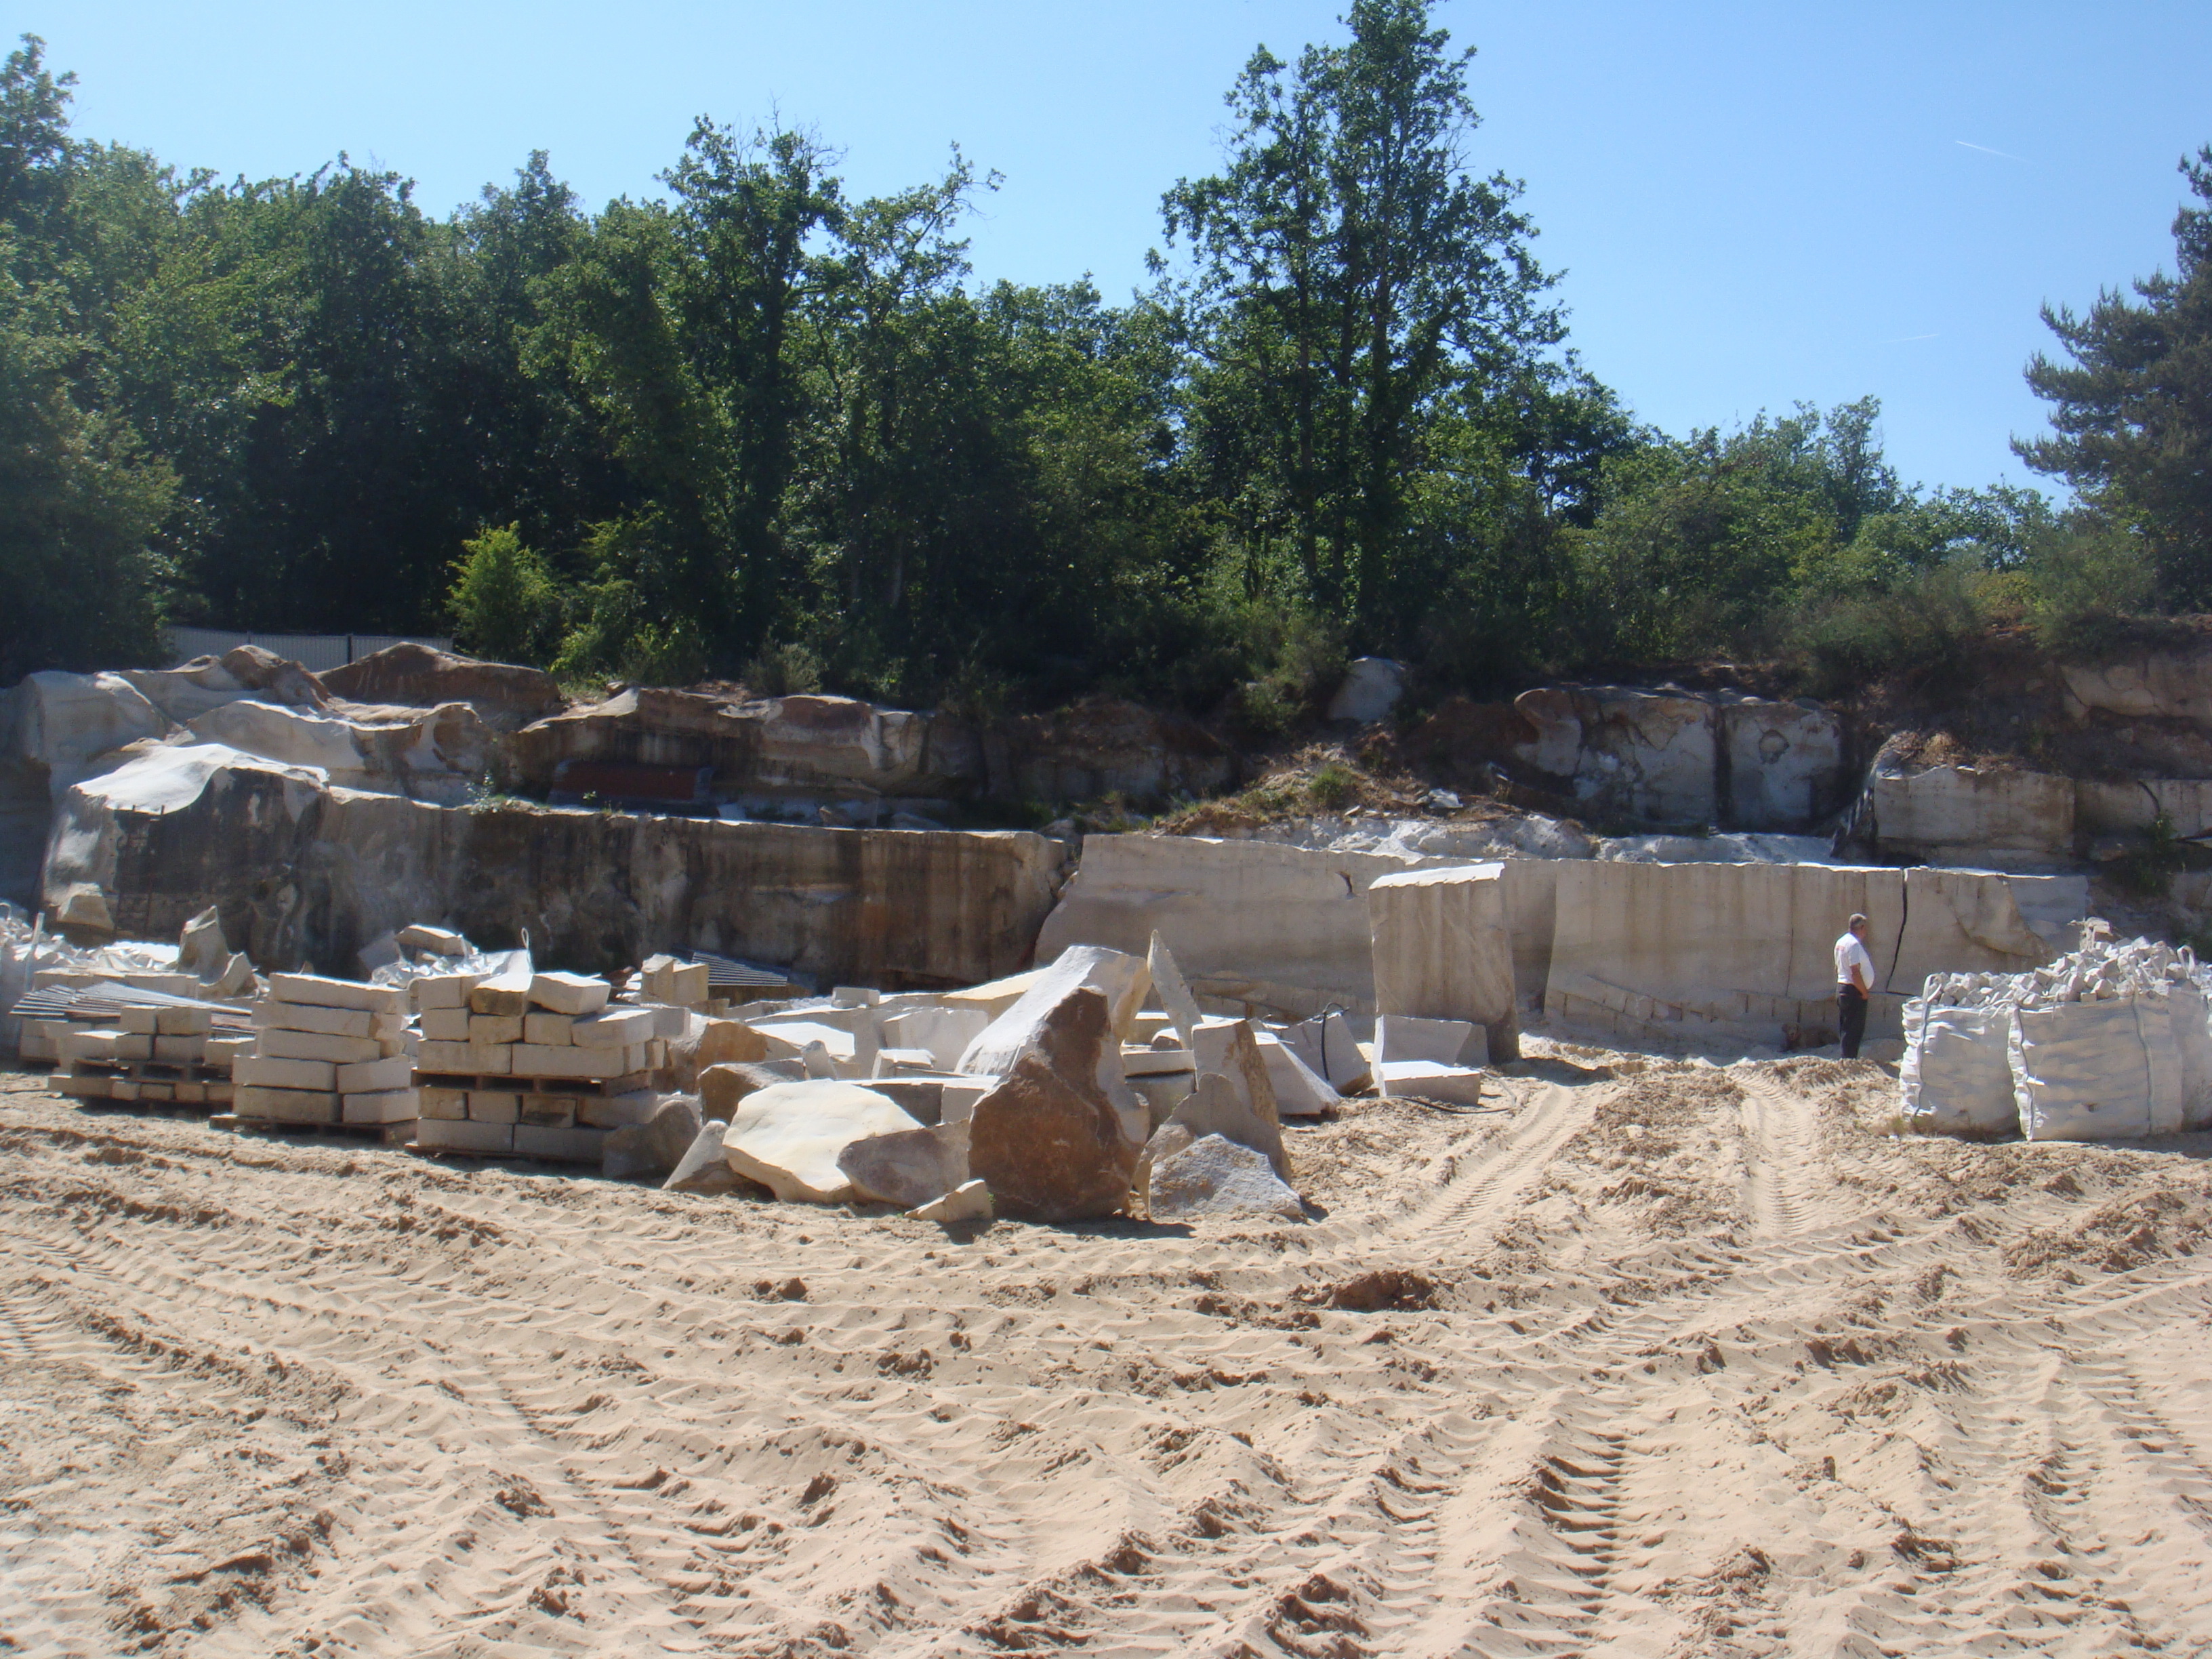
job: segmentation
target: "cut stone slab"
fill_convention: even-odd
[[[404,1053],[364,1061],[337,1066],[335,1085],[342,1094],[377,1093],[408,1088],[412,1081],[414,1061]]]
[[[421,1115],[419,1091],[410,1088],[399,1088],[370,1092],[344,1094],[341,1102],[341,1121],[350,1124],[384,1124],[414,1121]]]
[[[1154,1221],[1180,1221],[1203,1216],[1265,1216],[1303,1223],[1305,1212],[1297,1193],[1278,1177],[1264,1156],[1255,1150],[1217,1134],[1206,1134],[1155,1161],[1146,1191],[1147,1212]]]
[[[605,979],[556,971],[534,974],[528,985],[528,1000],[533,1006],[553,1012],[577,1016],[595,1014],[606,1006],[612,989]]]
[[[453,930],[417,923],[400,929],[395,936],[397,943],[410,950],[450,957],[464,957],[471,954],[472,947],[465,938]]]
[[[981,1008],[938,1006],[915,1009],[887,1016],[879,1023],[882,1042],[893,1048],[921,1048],[928,1051],[934,1069],[955,1071],[963,1054],[990,1024],[991,1015]]]
[[[1255,1032],[1255,1040],[1275,1096],[1279,1117],[1318,1115],[1340,1103],[1340,1093],[1328,1082],[1315,1073],[1291,1048],[1272,1032]]]
[[[1147,961],[1153,992],[1168,1018],[1169,1028],[1175,1031],[1185,1049],[1191,1047],[1202,1019],[1195,999],[1159,931],[1154,929],[1150,936]]]
[[[915,1121],[888,1097],[855,1084],[834,1079],[778,1084],[747,1095],[732,1116],[723,1141],[726,1158],[733,1171],[769,1187],[781,1200],[824,1203],[845,1202],[855,1194],[852,1180],[837,1164],[838,1155],[853,1141],[915,1128]]]
[[[573,1046],[598,1048],[620,1048],[651,1040],[657,1033],[658,1018],[654,1012],[647,1008],[610,1010],[587,1017],[573,1017],[568,1030],[568,1039]],[[560,1018],[556,1016],[536,1016],[539,1018]]]
[[[697,1101],[688,1095],[673,1095],[662,1101],[647,1121],[612,1130],[603,1148],[602,1171],[611,1178],[664,1177],[678,1166],[699,1135],[703,1123]]]
[[[486,976],[472,974],[422,975],[410,981],[409,988],[414,1007],[422,1012],[434,1009],[468,1011],[471,993]]]
[[[468,1006],[474,1015],[520,1017],[528,1012],[532,975],[526,969],[514,969],[480,981],[468,991]]]
[[[390,1018],[365,1009],[342,1008],[285,1002],[271,997],[259,1000],[253,1009],[253,1023],[260,1030],[277,1029],[364,1039],[378,1033],[380,1020]]]
[[[837,1163],[862,1199],[911,1209],[948,1194],[968,1181],[968,1124],[964,1122],[936,1127],[915,1127],[850,1142],[839,1154]]]
[[[1073,991],[1087,987],[1108,999],[1109,1026],[1116,1039],[1130,1030],[1150,977],[1144,959],[1099,945],[1075,945],[1063,951],[1011,1007],[994,1019],[962,1055],[957,1069],[963,1073],[1006,1075],[1011,1072],[1017,1055],[1029,1044]],[[1008,1195],[994,1187],[1003,1203]]]
[[[634,1091],[611,1096],[586,1096],[577,1098],[576,1120],[580,1125],[612,1130],[648,1121],[664,1097],[659,1092],[649,1089]]]
[[[987,1182],[978,1179],[966,1182],[951,1192],[908,1212],[910,1218],[945,1224],[994,1219],[994,1201]]]
[[[1493,862],[1407,872],[1377,878],[1367,889],[1376,1009],[1381,1016],[1470,1022],[1486,1028],[1489,1055],[1504,1061],[1519,1058],[1519,1025],[1504,864]]]
[[[1107,994],[1080,984],[1064,991],[1016,1053],[997,1087],[976,1102],[969,1117],[970,1174],[987,1182],[999,1209],[1008,1215],[1052,1222],[1115,1213],[1126,1208],[1139,1146],[1126,1128],[1125,1108],[1103,1085],[1109,1076],[1141,1122],[1143,1108],[1119,1076],[1119,1048]]]
[[[1377,1018],[1374,1048],[1375,1058],[1379,1064],[1403,1061],[1430,1061],[1453,1066],[1487,1063],[1486,1048],[1479,1039],[1478,1027],[1468,1021],[1389,1015]]]
[[[375,1038],[343,1036],[270,1027],[260,1031],[256,1041],[256,1053],[268,1058],[325,1061],[343,1066],[380,1059],[389,1052],[387,1046]]]
[[[1384,1098],[1417,1097],[1470,1106],[1481,1103],[1484,1073],[1479,1070],[1432,1060],[1379,1060],[1375,1066],[1377,1093]]]
[[[338,1097],[331,1091],[258,1085],[241,1081],[233,1095],[233,1111],[239,1117],[270,1121],[309,1124],[337,1122],[339,1119]]]
[[[403,989],[312,975],[276,974],[270,976],[271,996],[283,1002],[404,1015],[406,1011],[407,997]]]
[[[718,1119],[704,1122],[690,1146],[663,1184],[664,1190],[714,1194],[743,1190],[750,1184],[731,1168],[724,1153],[724,1135],[728,1125]]]
[[[447,1150],[479,1153],[508,1153],[514,1150],[514,1125],[477,1121],[455,1121],[425,1118],[418,1121],[414,1145],[421,1150]]]
[[[234,1081],[249,1087],[283,1091],[305,1091],[331,1094],[336,1092],[336,1066],[330,1062],[308,1060],[284,1059],[256,1054],[240,1057],[234,1065]]]

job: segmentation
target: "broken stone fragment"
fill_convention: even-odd
[[[1276,1176],[1263,1154],[1218,1134],[1206,1134],[1158,1159],[1152,1168],[1146,1195],[1147,1212],[1154,1221],[1176,1221],[1203,1216],[1266,1215],[1297,1222],[1305,1219],[1299,1195]]]
[[[1086,986],[1075,986],[1054,1001],[1009,1062],[998,1086],[975,1104],[969,1120],[969,1169],[988,1183],[1000,1212],[1048,1223],[1115,1213],[1126,1206],[1139,1144],[1127,1126],[1132,1118],[1141,1124],[1143,1108],[1120,1077],[1120,1049],[1106,994]]]
[[[696,1091],[706,1115],[729,1121],[740,1102],[756,1091],[779,1084],[803,1080],[805,1075],[798,1066],[782,1062],[721,1063],[702,1069],[696,1076]]]
[[[748,1095],[731,1117],[724,1139],[724,1156],[733,1171],[766,1185],[784,1201],[843,1202],[855,1196],[854,1183],[836,1163],[840,1153],[854,1140],[915,1128],[915,1121],[889,1098],[855,1084],[832,1079],[778,1084]]]
[[[973,1041],[962,1056],[957,1069],[963,1073],[1006,1075],[1012,1071],[1015,1055],[1031,1042],[1067,997],[1077,989],[1087,988],[1103,994],[1109,1000],[1109,1027],[1116,1038],[1116,1062],[1119,1036],[1131,1029],[1149,978],[1144,959],[1099,945],[1071,945],[1047,968],[1039,971],[1027,990]]]
[[[750,1184],[731,1168],[725,1156],[723,1140],[727,1124],[721,1120],[710,1120],[703,1123],[690,1145],[662,1185],[665,1190],[713,1194],[740,1190]]]
[[[684,1095],[672,1095],[661,1101],[646,1121],[614,1129],[602,1148],[602,1170],[606,1176],[619,1179],[665,1176],[679,1164],[698,1137],[702,1121],[697,1100]]]
[[[968,1181],[968,1122],[944,1126],[909,1128],[851,1142],[838,1156],[838,1164],[861,1198],[909,1209],[945,1195]]]
[[[1228,1077],[1211,1073],[1200,1075],[1194,1090],[1146,1143],[1137,1163],[1133,1183],[1139,1193],[1148,1192],[1152,1172],[1165,1159],[1207,1135],[1218,1135],[1249,1148],[1267,1160],[1272,1172],[1286,1184],[1291,1178],[1290,1163],[1281,1140],[1279,1122],[1270,1112],[1261,1113]]]
[[[1154,929],[1150,937],[1147,961],[1153,992],[1168,1018],[1169,1029],[1174,1032],[1184,1049],[1191,1048],[1202,1018],[1190,989],[1160,933]]]
[[[994,1215],[994,1200],[987,1182],[978,1179],[969,1181],[943,1196],[908,1212],[910,1218],[944,1224],[993,1219]]]
[[[1169,1121],[1186,1124],[1196,1136],[1217,1132],[1265,1154],[1281,1179],[1291,1180],[1291,1173],[1281,1137],[1279,1109],[1267,1069],[1249,1022],[1239,1021],[1227,1027],[1212,1026],[1201,1031],[1198,1053],[1200,1077],[1192,1095],[1175,1109]],[[1206,1080],[1210,1076],[1224,1087],[1208,1088]]]
[[[710,1066],[763,1061],[769,1057],[767,1039],[741,1021],[688,1016],[683,1034],[670,1040],[668,1054],[672,1081],[680,1090],[696,1089],[702,1073]]]

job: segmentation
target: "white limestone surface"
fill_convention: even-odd
[[[1492,862],[1401,872],[1377,878],[1368,888],[1376,1006],[1380,1014],[1472,1022],[1486,1028],[1490,1054],[1499,1060],[1518,1058],[1518,1021],[1504,864]]]

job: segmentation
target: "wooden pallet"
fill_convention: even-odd
[[[106,1101],[118,1104],[172,1105],[218,1111],[228,1106],[233,1085],[228,1072],[198,1063],[179,1064],[149,1061],[109,1063],[77,1060],[68,1062],[49,1079],[52,1091],[83,1100]]]
[[[411,1144],[416,1127],[416,1120],[380,1124],[342,1123],[298,1123],[243,1117],[225,1112],[209,1118],[210,1127],[286,1139],[307,1139],[331,1136],[362,1144],[403,1147]]]
[[[666,1091],[667,1072],[643,1071],[607,1079],[558,1079],[490,1074],[464,1074],[416,1073],[415,1087],[577,1097],[605,1097],[650,1090]]]

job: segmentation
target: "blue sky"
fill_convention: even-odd
[[[2170,263],[2177,157],[2212,138],[2212,3],[1741,3],[1445,0],[1437,13],[1458,43],[1475,45],[1476,164],[1520,178],[1584,361],[1644,419],[1675,433],[1810,401],[1880,396],[1890,456],[1908,478],[1935,484],[2033,481],[2006,446],[2042,422],[2019,371],[2048,337],[2036,314],[2045,301],[2084,307],[2100,289]],[[1006,183],[971,228],[977,276],[1051,282],[1091,271],[1110,296],[1139,283],[1164,188],[1218,161],[1224,89],[1257,43],[1288,57],[1306,41],[1338,37],[1340,4],[1290,0],[764,4],[385,3],[371,9],[138,0],[7,0],[0,27],[45,35],[52,66],[78,71],[77,131],[149,148],[170,161],[257,176],[307,171],[343,149],[414,177],[423,205],[445,212],[542,147],[589,203],[652,191],[698,114],[747,125],[777,113],[842,149],[848,184],[864,194],[930,177],[955,143]]]

